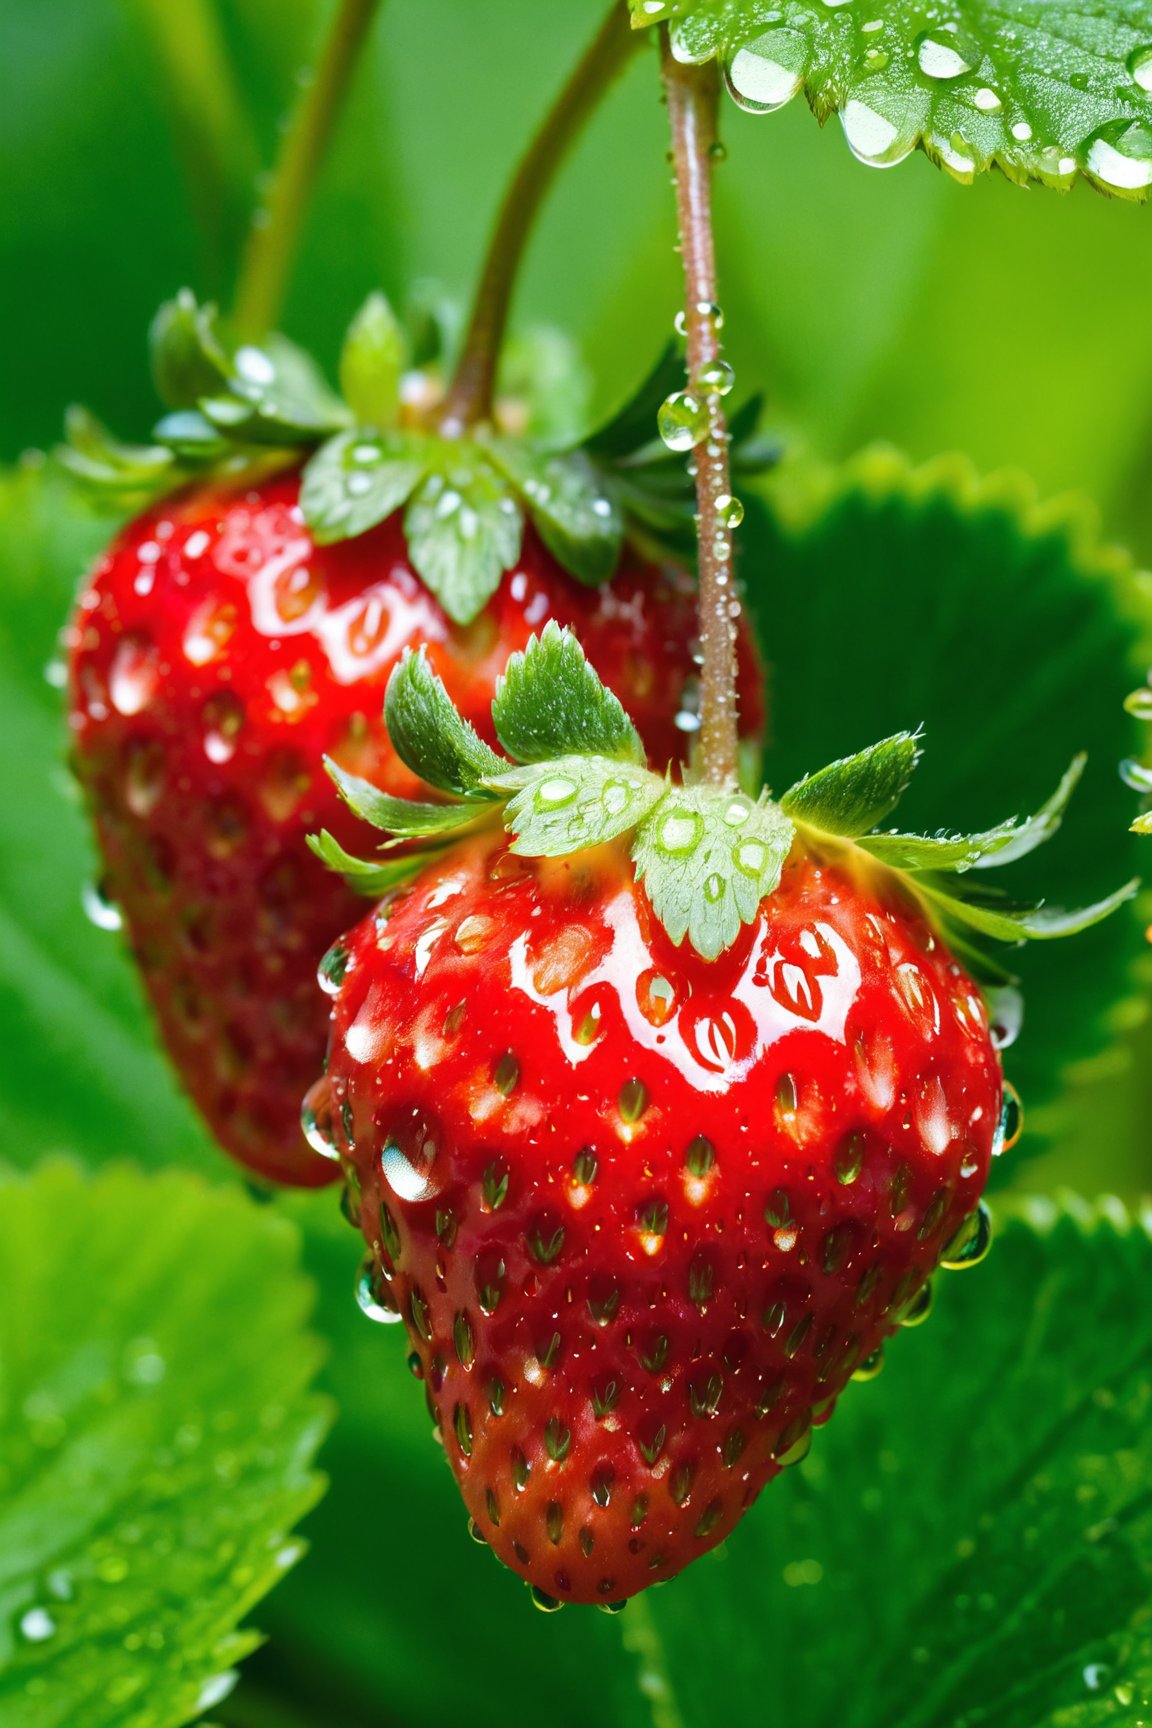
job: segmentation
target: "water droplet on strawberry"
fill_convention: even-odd
[[[323,1076],[308,1090],[301,1109],[301,1127],[308,1144],[323,1157],[337,1161],[340,1156],[334,1123],[334,1105],[328,1076]]]
[[[106,884],[102,881],[85,884],[81,896],[83,910],[90,923],[97,929],[108,932],[119,932],[123,926],[123,914],[118,904],[111,896]]]
[[[118,712],[128,718],[144,712],[156,694],[159,686],[160,672],[157,650],[151,639],[140,633],[133,633],[124,637],[116,649],[109,674],[108,687],[110,700]]]
[[[992,1215],[983,1200],[974,1212],[964,1221],[959,1230],[946,1245],[941,1256],[940,1265],[948,1270],[961,1270],[978,1265],[986,1258],[992,1243]]]
[[[373,1257],[369,1254],[361,1264],[354,1287],[357,1304],[364,1315],[376,1323],[391,1324],[398,1322],[401,1317],[386,1281],[381,1278]]]
[[[1001,1113],[992,1148],[992,1156],[998,1156],[1013,1149],[1018,1142],[1023,1129],[1023,1112],[1019,1095],[1009,1081],[1005,1081]]]

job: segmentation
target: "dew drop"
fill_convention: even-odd
[[[399,1321],[401,1317],[385,1281],[381,1277],[373,1258],[369,1253],[362,1262],[357,1274],[354,1288],[357,1305],[365,1316],[376,1323],[393,1324]]]
[[[1152,721],[1152,687],[1144,686],[1131,693],[1125,698],[1124,707],[1128,713],[1141,720]]]
[[[999,110],[1002,105],[1002,99],[996,91],[986,86],[978,89],[975,93],[973,99],[975,105],[980,112],[990,113]]]
[[[339,1151],[336,1141],[334,1122],[334,1108],[328,1076],[322,1076],[309,1090],[305,1096],[301,1109],[301,1127],[308,1144],[321,1156],[335,1161],[339,1160]]]
[[[130,634],[124,638],[117,648],[109,674],[109,694],[114,707],[124,716],[135,716],[146,708],[157,691],[159,680],[159,667],[156,648],[149,638],[141,634]]]
[[[792,30],[772,30],[740,46],[727,57],[724,69],[725,82],[734,101],[744,111],[755,114],[771,113],[781,108],[795,96],[802,82],[808,48],[802,36]]]
[[[1146,93],[1152,94],[1152,46],[1147,46],[1136,50],[1129,56],[1128,65],[1132,78],[1139,88]]]
[[[318,984],[323,992],[331,997],[337,995],[347,975],[350,959],[350,952],[342,941],[337,941],[327,951],[320,962],[317,973]]]
[[[710,394],[725,396],[730,393],[735,383],[735,374],[731,365],[723,358],[716,358],[702,366],[696,376],[695,383],[697,389]]]
[[[854,156],[864,164],[880,168],[891,167],[904,160],[915,146],[917,131],[916,123],[898,124],[854,97],[845,106],[841,113],[841,121],[846,141]]]
[[[1087,168],[1106,186],[1118,191],[1139,191],[1152,183],[1152,126],[1141,121],[1131,121],[1121,118],[1105,124],[1089,141],[1086,158]],[[1148,718],[1152,713],[1151,703],[1149,710],[1140,714],[1140,718]],[[1129,712],[1138,712],[1130,707]]]
[[[946,81],[962,76],[974,68],[967,49],[967,44],[958,37],[941,31],[937,33],[929,31],[922,34],[917,41],[917,62],[922,73],[935,80]]]
[[[571,804],[577,793],[578,789],[576,782],[564,776],[554,775],[540,782],[535,792],[535,802],[537,809],[542,812],[561,808]]]
[[[861,1361],[853,1372],[851,1378],[856,1381],[865,1382],[875,1379],[883,1370],[885,1359],[884,1345],[882,1344]]]
[[[704,439],[708,427],[708,417],[705,405],[688,391],[679,391],[669,396],[660,407],[657,418],[658,432],[665,445],[672,451],[681,453],[689,451]]]
[[[696,848],[703,831],[703,823],[701,817],[693,811],[681,808],[672,811],[661,823],[659,841],[661,849],[670,856],[686,856]]]
[[[983,1201],[964,1222],[953,1238],[946,1245],[941,1256],[940,1265],[949,1270],[962,1270],[979,1264],[988,1255],[992,1240],[992,1221],[990,1211]]]
[[[111,897],[104,882],[93,882],[85,885],[82,891],[82,904],[84,912],[90,923],[97,929],[108,932],[119,932],[123,926],[123,916],[120,907]]]
[[[993,1157],[1013,1149],[1019,1140],[1023,1125],[1023,1112],[1020,1098],[1014,1087],[1007,1080],[1004,1084],[1001,1115],[992,1149]]]
[[[20,1634],[28,1643],[42,1643],[51,1638],[57,1630],[56,1623],[51,1614],[44,1607],[35,1607],[26,1611],[21,1617],[19,1623]]]
[[[436,1168],[438,1149],[436,1138],[425,1125],[417,1121],[409,1126],[402,1135],[396,1134],[389,1137],[380,1155],[381,1169],[385,1181],[399,1199],[411,1202],[424,1201],[434,1196],[441,1184]]]
[[[240,700],[230,692],[222,691],[210,698],[202,712],[204,753],[213,764],[222,765],[228,762],[235,754],[239,734],[243,725],[244,711]]]

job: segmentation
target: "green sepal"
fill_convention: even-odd
[[[643,765],[646,755],[637,731],[616,696],[605,687],[587,661],[577,638],[550,620],[539,637],[533,637],[524,650],[513,654],[497,683],[492,712],[496,734],[506,751],[520,763],[548,762],[567,755],[599,755]]]
[[[408,343],[403,327],[383,293],[373,292],[367,299],[354,318],[345,336],[339,364],[340,387],[344,398],[360,426],[384,430],[395,425],[399,412],[401,383],[408,360]]]
[[[329,388],[311,357],[281,335],[271,335],[260,347],[243,343],[232,352],[226,392],[200,398],[199,406],[206,417],[234,441],[277,446],[314,442],[349,425],[352,416]]]
[[[174,485],[178,467],[174,453],[162,445],[131,445],[118,440],[87,410],[74,404],[66,414],[66,442],[55,451],[57,462],[89,492],[122,509],[139,509],[166,492]]]
[[[1140,884],[1135,879],[1097,903],[1084,908],[1070,909],[1013,901],[991,889],[964,884],[962,889],[954,878],[919,873],[915,879],[915,887],[952,923],[1003,942],[1018,943],[1028,940],[1049,940],[1077,934],[1102,921],[1137,894]]]
[[[906,789],[920,758],[919,733],[901,732],[854,755],[834,762],[799,781],[780,800],[780,807],[796,821],[827,834],[851,839],[865,834],[892,813]]]
[[[201,305],[190,289],[181,289],[173,301],[163,303],[154,317],[149,334],[149,348],[152,376],[159,398],[171,409],[195,408],[203,397],[217,395],[226,389],[229,377],[228,357],[216,331],[216,308],[211,305]]]
[[[763,900],[775,890],[796,833],[794,824],[777,805],[700,786],[670,787],[639,829],[633,848],[634,867],[656,915],[675,945],[687,938],[695,951],[707,960],[714,960],[737,940],[742,926],[754,922]]]
[[[867,834],[858,843],[876,858],[894,868],[912,871],[941,869],[961,873],[971,868],[994,868],[1023,858],[1054,835],[1085,767],[1086,757],[1082,754],[1074,759],[1051,798],[1030,818],[1008,820],[987,831],[971,835],[945,835]]]
[[[524,516],[502,477],[485,461],[478,461],[467,446],[460,446],[443,469],[428,473],[408,506],[405,521],[409,557],[414,568],[456,624],[467,625],[478,615],[520,555]]]
[[[436,853],[431,849],[413,851],[382,861],[359,859],[348,853],[326,829],[317,834],[307,836],[308,847],[329,869],[338,874],[358,893],[370,898],[379,898],[402,886],[423,868]]]
[[[413,838],[428,837],[450,833],[475,821],[484,813],[484,807],[476,802],[439,804],[401,799],[382,792],[370,782],[347,772],[327,756],[323,762],[342,799],[355,814],[375,828],[391,835],[394,843]]]
[[[511,850],[524,856],[557,857],[614,840],[639,824],[663,796],[667,783],[645,768],[599,756],[568,755],[541,765],[510,769],[487,783],[495,790],[511,795],[503,816],[506,829],[515,836]]]
[[[411,771],[432,788],[463,798],[491,798],[484,782],[510,766],[479,737],[475,730],[458,712],[422,649],[406,651],[389,678],[385,699],[385,720],[393,748]]]
[[[619,503],[602,470],[582,450],[550,455],[526,443],[506,438],[492,438],[485,447],[522,497],[543,542],[564,569],[587,586],[599,586],[610,578],[618,563],[625,525]]]
[[[582,440],[582,446],[590,455],[612,461],[633,456],[636,451],[653,443],[658,412],[666,397],[684,386],[684,366],[675,344],[670,341],[660,353],[649,372],[623,403],[610,414],[607,420]]]
[[[152,371],[159,396],[173,410],[195,409],[232,442],[276,446],[314,441],[348,425],[351,417],[344,405],[329,389],[312,358],[281,335],[272,335],[262,344],[229,344],[221,334],[215,306],[199,304],[187,289],[158,312],[151,330]]]
[[[321,445],[304,468],[300,502],[304,517],[317,543],[326,545],[359,535],[385,520],[405,503],[426,471],[424,440],[398,432],[369,433],[347,430]]]

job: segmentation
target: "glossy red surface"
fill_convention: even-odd
[[[337,933],[363,915],[363,903],[306,851],[305,834],[327,826],[352,850],[371,848],[372,836],[339,802],[321,764],[325,753],[392,792],[412,793],[417,783],[392,752],[382,722],[383,688],[404,647],[422,643],[460,708],[487,738],[493,685],[507,658],[551,617],[576,629],[592,662],[629,708],[658,764],[681,753],[686,735],[676,724],[692,674],[693,591],[687,580],[626,558],[611,588],[589,591],[567,578],[534,539],[485,611],[467,629],[454,626],[408,565],[399,518],[336,547],[316,548],[298,512],[298,475],[287,473],[244,493],[199,490],[177,497],[131,524],[98,564],[78,604],[71,628],[71,714],[77,771],[94,812],[109,894],[120,903],[167,1049],[216,1137],[240,1161],[276,1180],[309,1184],[328,1181],[331,1168],[308,1147],[299,1130],[299,1097],[324,1053],[324,1004],[315,983],[315,964]],[[759,678],[744,642],[744,700],[747,735],[756,736],[762,720]]]
[[[335,994],[328,1074],[311,1099],[335,1151],[355,1169],[376,1314],[403,1317],[453,1469],[476,1526],[502,1559],[551,1596],[611,1602],[668,1576],[728,1534],[767,1481],[790,1459],[915,1297],[983,1189],[1001,1112],[1001,1073],[980,995],[921,918],[879,880],[793,852],[780,885],[735,948],[713,964],[671,945],[615,848],[538,866],[480,838],[461,847],[348,936],[328,965]]]

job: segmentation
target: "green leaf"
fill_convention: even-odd
[[[729,88],[738,103],[758,114],[779,108],[801,89],[820,120],[839,112],[848,145],[860,161],[887,168],[919,147],[961,182],[994,165],[1014,180],[1067,188],[1080,173],[1106,193],[1143,199],[1152,180],[1152,123],[1146,98],[1152,81],[1152,9],[1147,0],[1123,0],[1092,13],[1077,0],[964,0],[939,20],[908,0],[886,0],[869,10],[828,8],[813,0],[631,0],[634,23],[651,23],[669,17],[677,56],[694,62],[721,56]]]
[[[146,1718],[156,1728],[178,1728],[228,1693],[236,1665],[260,1640],[238,1624],[304,1551],[289,1533],[322,1493],[311,1463],[328,1422],[325,1407],[308,1389],[320,1355],[306,1328],[312,1290],[299,1273],[296,1229],[232,1191],[212,1191],[184,1174],[150,1178],[120,1167],[90,1181],[60,1162],[27,1179],[0,1179],[0,1476],[0,1716],[10,1728],[71,1724],[114,1728]]]
[[[640,829],[633,850],[636,875],[643,884],[654,911],[675,944],[687,939],[704,959],[714,960],[738,938],[741,926],[756,919],[762,900],[775,889],[796,833],[793,824],[777,805],[754,802],[744,795],[719,793],[710,788],[686,786],[670,788]]]
[[[1066,909],[1039,904],[1019,904],[1000,896],[993,890],[979,890],[968,884],[957,884],[953,878],[921,874],[916,879],[916,887],[951,920],[974,931],[1007,942],[1055,939],[1078,934],[1103,921],[1135,896],[1141,885],[1135,879],[1094,905],[1076,909]]]
[[[428,851],[409,852],[384,860],[360,858],[351,854],[325,829],[318,834],[309,834],[306,841],[310,849],[331,871],[342,876],[352,889],[368,898],[377,899],[403,885],[427,863],[432,854]]]
[[[517,488],[546,547],[569,573],[588,586],[601,585],[611,577],[619,558],[624,526],[618,501],[597,466],[581,450],[552,456],[514,439],[492,439],[488,445],[492,457]]]
[[[375,291],[366,300],[347,331],[340,359],[339,375],[342,393],[360,426],[382,429],[394,425],[399,409],[401,380],[407,361],[407,342],[403,329],[385,296]]]
[[[463,448],[452,471],[429,473],[409,505],[405,520],[409,557],[416,570],[456,624],[470,623],[498,588],[505,571],[512,568],[520,554],[523,517],[505,482],[487,463],[471,457]]]
[[[520,763],[546,762],[570,754],[602,755],[617,760],[644,764],[645,754],[639,736],[617,697],[602,684],[573,634],[550,620],[539,637],[532,637],[525,650],[513,653],[498,683],[492,711],[495,729],[502,746]]]
[[[894,834],[864,835],[859,844],[887,865],[901,869],[941,869],[961,872],[973,867],[989,868],[1015,862],[1054,836],[1086,763],[1083,754],[1074,759],[1051,798],[1031,817],[1021,821],[1010,819],[989,830],[973,835],[941,835],[931,836]]]
[[[961,833],[983,829],[990,813],[1042,806],[1071,756],[1085,750],[1089,758],[1069,817],[1040,855],[1019,864],[1018,899],[1070,906],[1093,905],[1148,865],[1141,839],[1126,834],[1133,810],[1115,764],[1139,752],[1142,731],[1122,702],[1152,660],[1147,588],[1126,554],[1101,543],[1094,513],[1075,499],[1040,503],[1031,484],[1011,474],[984,481],[957,457],[916,468],[891,451],[872,449],[837,471],[781,472],[768,485],[776,510],[767,514],[750,493],[741,534],[747,608],[772,667],[772,741],[767,777],[781,787],[814,763],[841,755],[861,736],[883,737],[914,718],[923,722],[929,753],[900,807],[901,824],[928,833],[943,817]],[[1140,902],[1066,944],[1036,943],[1011,955],[1026,1000],[1023,1030],[1003,1061],[1026,1106],[1025,1139],[996,1169],[997,1181],[1051,1135],[1067,1133],[1072,1084],[1100,1072],[1094,1110],[1124,1095],[1122,1037],[1147,1014],[1148,909]],[[1086,1124],[1082,1157],[1098,1139]],[[1127,1134],[1119,1109],[1109,1133]]]
[[[357,536],[385,520],[405,503],[425,472],[426,456],[423,440],[401,433],[374,434],[348,430],[323,444],[306,464],[301,490],[301,508],[315,539],[323,545]]]
[[[505,827],[517,837],[511,850],[526,856],[564,856],[581,848],[597,846],[620,836],[637,825],[665,793],[665,781],[645,769],[604,757],[562,756],[541,766],[509,770],[487,784],[512,795],[504,813]]]
[[[920,758],[919,733],[901,732],[855,755],[838,760],[799,781],[780,800],[781,808],[795,820],[829,834],[847,837],[861,836],[891,813],[905,792]]]
[[[446,833],[475,821],[482,812],[475,803],[437,804],[411,801],[388,795],[366,780],[347,772],[327,757],[324,764],[344,801],[356,815],[376,828],[400,839]]]
[[[478,735],[472,726],[459,714],[423,650],[408,650],[390,676],[385,699],[385,720],[391,743],[403,762],[427,785],[458,797],[486,797],[485,779],[499,775],[508,765]]]

